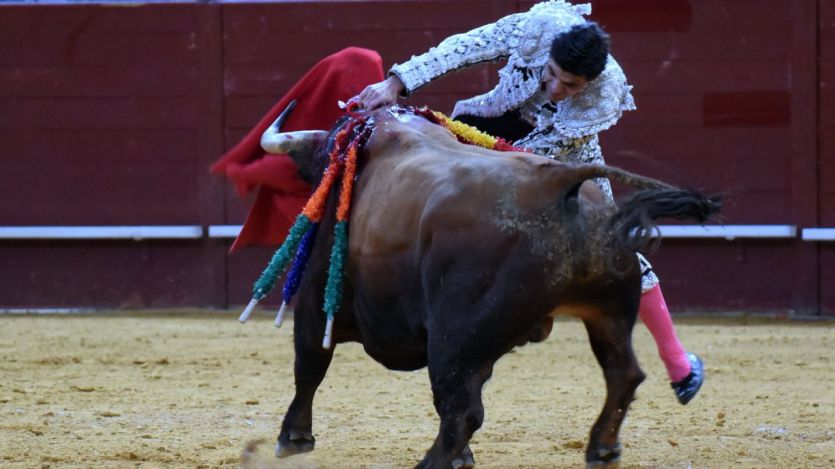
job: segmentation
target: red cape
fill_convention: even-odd
[[[260,137],[294,98],[299,103],[281,130],[287,131],[302,130],[329,130],[333,124],[344,112],[337,107],[337,100],[346,101],[360,92],[368,85],[381,81],[384,77],[381,56],[373,50],[351,47],[329,56],[318,63],[287,92],[243,139],[212,166],[211,171],[216,174],[223,174],[235,184],[239,195],[243,196],[257,186],[258,192],[257,197],[237,238],[231,247],[231,251],[252,244],[275,246],[282,242],[296,217],[300,213],[310,194],[312,188],[298,177],[296,165],[289,156],[266,154],[260,146]]]

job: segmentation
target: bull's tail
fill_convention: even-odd
[[[610,229],[614,236],[614,241],[625,248],[635,251],[645,250],[651,246],[657,230],[656,220],[666,218],[683,220],[690,219],[704,224],[721,210],[723,195],[708,196],[698,191],[689,189],[681,189],[655,179],[639,175],[611,166],[584,164],[573,167],[572,176],[572,183],[566,195],[576,195],[580,184],[586,180],[596,178],[606,178],[624,185],[641,189],[618,201],[618,211],[610,220]]]
[[[635,174],[613,166],[593,164],[582,164],[571,167],[571,178],[577,186],[590,179],[597,178],[606,178],[610,180],[621,184],[639,189],[670,189],[677,190],[677,188],[661,181],[648,177]]]
[[[722,195],[709,196],[695,190],[670,188],[672,189],[647,189],[634,192],[618,202],[619,211],[610,220],[610,228],[615,235],[616,242],[627,249],[635,251],[646,250],[652,246],[653,238],[657,231],[656,220],[666,218],[685,220],[693,220],[701,224],[708,221],[720,211],[722,203]]]

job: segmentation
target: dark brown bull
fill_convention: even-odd
[[[360,341],[370,356],[391,370],[413,370],[428,366],[435,406],[441,421],[438,436],[418,467],[472,467],[474,458],[467,444],[484,419],[481,391],[497,360],[516,346],[544,340],[550,332],[554,315],[565,314],[580,318],[586,326],[591,346],[605,376],[607,395],[603,409],[591,430],[585,460],[592,466],[616,463],[621,453],[617,435],[635,390],[644,378],[631,347],[631,332],[636,319],[641,289],[636,250],[647,245],[657,217],[694,218],[702,222],[719,209],[719,201],[611,167],[564,164],[530,154],[497,152],[459,143],[447,129],[410,114],[383,110],[373,116],[376,127],[364,151],[364,166],[355,187],[343,300],[333,328],[333,343]],[[333,215],[323,221],[318,239],[302,282],[294,321],[296,393],[283,422],[276,449],[279,457],[313,450],[312,400],[332,360],[333,348],[322,348],[325,319],[322,309],[332,234]],[[326,132],[279,134],[267,134],[262,143],[274,152],[288,152],[306,169],[313,151],[324,154]],[[644,190],[634,194],[618,207],[607,204],[596,185],[583,181],[602,176]]]

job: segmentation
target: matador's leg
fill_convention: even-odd
[[[703,363],[696,355],[687,352],[678,338],[668,309],[659,285],[659,281],[649,261],[639,252],[637,256],[641,267],[642,277],[642,295],[639,310],[639,316],[649,330],[655,340],[659,355],[664,363],[679,402],[686,404],[698,393],[704,378]],[[575,139],[570,139],[547,148],[543,155],[559,160],[578,163],[605,164],[597,135]],[[610,201],[614,200],[609,180],[601,178],[595,181]]]

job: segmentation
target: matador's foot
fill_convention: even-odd
[[[671,384],[678,400],[682,405],[686,405],[689,401],[693,399],[700,389],[704,380],[704,368],[703,361],[697,355],[690,353],[686,354],[691,366],[691,372],[682,380]]]

